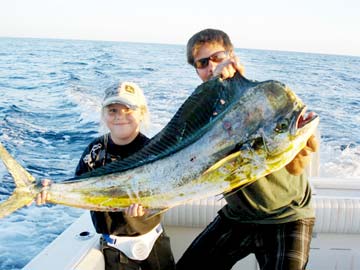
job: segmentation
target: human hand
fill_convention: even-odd
[[[35,199],[36,205],[40,206],[41,205],[46,204],[47,202],[50,198],[50,196],[46,189],[43,189],[37,196]],[[45,187],[49,186],[51,184],[51,180],[47,179],[43,179],[41,182],[42,186]]]
[[[310,162],[311,158],[311,153],[318,151],[319,145],[315,135],[312,135],[308,140],[306,145],[295,157],[289,164],[285,166],[286,170],[291,174],[294,175],[301,175],[306,167]]]
[[[215,77],[219,76],[224,80],[230,78],[232,78],[236,72],[239,72],[243,77],[245,73],[245,68],[240,62],[239,58],[235,55],[234,55],[229,58],[218,64],[215,69],[213,73],[214,78]]]
[[[128,208],[125,209],[125,214],[131,217],[140,217],[145,215],[147,211],[143,207],[141,204],[133,203],[135,204],[131,204]]]

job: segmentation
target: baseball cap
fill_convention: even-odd
[[[105,107],[111,104],[122,104],[130,108],[136,108],[146,104],[146,100],[144,96],[143,92],[137,84],[130,82],[124,82],[122,83],[115,84],[105,90],[104,98],[102,103],[102,107]]]

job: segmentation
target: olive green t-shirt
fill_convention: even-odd
[[[304,174],[300,176],[296,176],[289,174],[285,168],[282,169],[267,176],[259,179],[253,183],[230,194],[225,197],[227,204],[219,212],[220,215],[224,215],[229,219],[244,223],[275,224],[289,222],[305,218],[311,218],[315,217],[315,212],[311,202],[311,188],[307,178]]]

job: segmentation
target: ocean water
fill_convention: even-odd
[[[114,42],[0,38],[0,140],[15,158],[31,173],[38,179],[49,178],[58,181],[72,177],[79,158],[83,150],[93,138],[99,135],[99,108],[104,89],[116,81],[134,81],[142,87],[148,100],[152,122],[147,134],[152,137],[165,125],[183,102],[200,82],[192,67],[186,64],[184,45],[149,44]],[[290,86],[305,102],[309,108],[320,115],[320,132],[321,136],[320,159],[320,177],[360,178],[360,57],[243,49],[239,48],[235,50],[245,66],[247,78],[261,81],[271,79],[279,80]],[[77,218],[84,210],[56,205],[37,207],[34,205],[21,209],[0,221],[0,270],[20,269]],[[5,200],[11,193],[14,187],[12,179],[2,164],[0,164],[0,201]]]

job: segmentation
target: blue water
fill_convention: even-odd
[[[193,69],[185,62],[185,46],[113,42],[0,38],[0,140],[22,165],[37,178],[48,178],[58,181],[72,176],[83,149],[99,132],[99,106],[104,88],[116,81],[133,80],[142,87],[148,99],[152,120],[148,135],[153,136],[165,125],[181,104],[200,82]],[[275,79],[286,83],[303,99],[310,109],[316,111],[321,116],[320,129],[321,136],[320,163],[322,176],[360,177],[360,58],[357,57],[243,49],[236,50],[246,68],[246,76],[250,79],[262,80]],[[0,220],[0,270],[20,269],[43,248],[47,245],[81,214],[83,210],[55,205],[48,207],[31,206],[20,210],[6,218]],[[0,201],[7,199],[14,187],[12,179],[1,163],[0,168]]]

